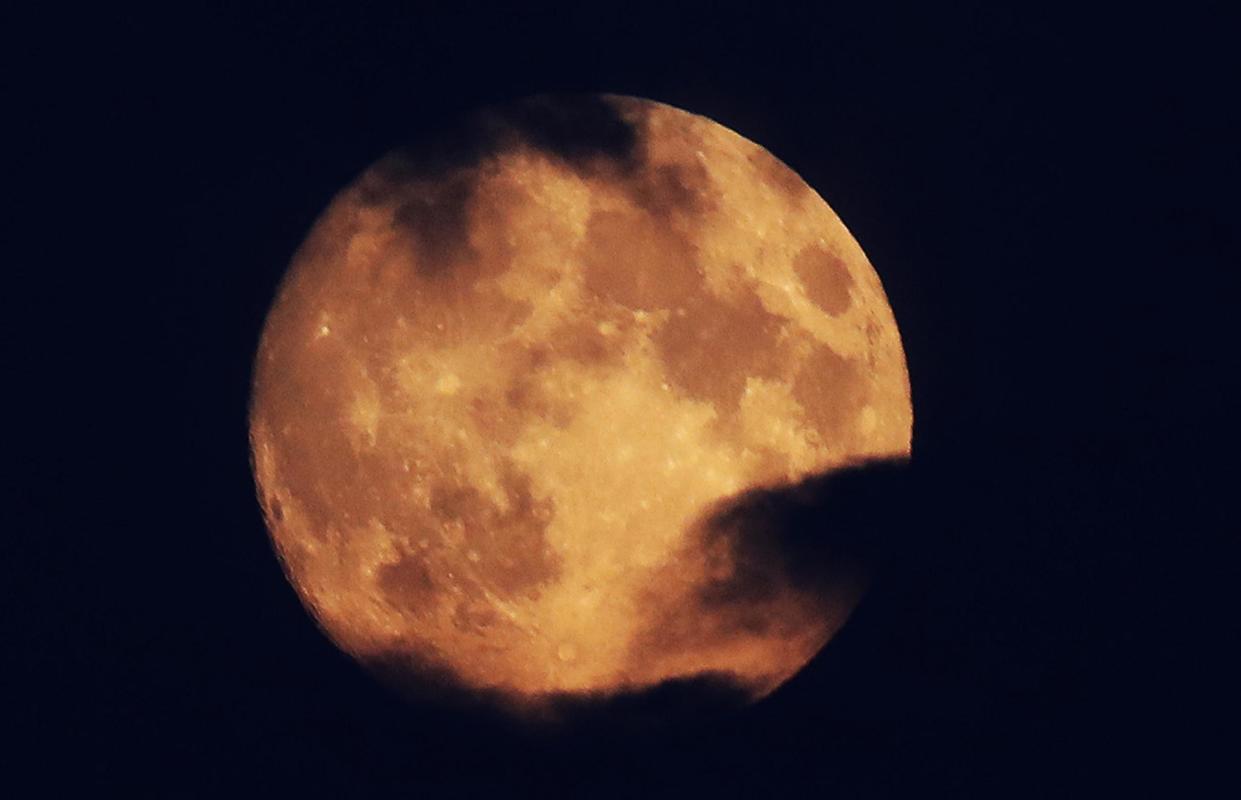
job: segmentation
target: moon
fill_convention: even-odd
[[[399,150],[375,163],[333,199],[292,259],[262,331],[254,368],[249,434],[258,493],[275,550],[295,591],[329,638],[362,663],[415,681],[429,676],[521,705],[555,697],[601,697],[714,675],[760,699],[797,673],[839,629],[862,594],[862,581],[843,569],[823,588],[771,567],[757,581],[743,539],[765,533],[720,510],[757,488],[786,486],[870,459],[907,459],[911,448],[912,398],[899,332],[879,279],[859,245],[825,201],[785,164],[756,144],[710,119],[653,101],[612,95],[542,96],[480,113],[440,138]]]

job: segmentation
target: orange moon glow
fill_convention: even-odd
[[[256,359],[250,433],[259,494],[273,542],[292,585],[329,637],[363,663],[441,679],[517,702],[637,691],[671,680],[720,675],[758,699],[801,669],[841,626],[860,595],[862,581],[842,577],[828,593],[768,575],[761,591],[746,591],[734,532],[712,523],[712,512],[749,489],[785,485],[866,459],[909,456],[913,413],[903,347],[880,281],[858,244],[820,196],[766,150],[709,119],[650,101],[612,95],[529,100],[479,116],[443,145],[398,152],[373,165],[331,202],[292,261],[267,320]]]

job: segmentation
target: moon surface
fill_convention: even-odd
[[[801,582],[777,562],[756,564],[745,546],[747,518],[719,512],[755,488],[784,486],[868,459],[908,457],[913,423],[908,374],[897,327],[876,272],[839,218],[800,177],[761,147],[709,119],[645,99],[594,95],[535,98],[480,114],[439,139],[393,153],[369,168],[331,201],[294,257],[265,324],[255,364],[249,431],[259,496],[276,550],[298,595],[332,640],[361,662],[415,680],[424,675],[519,702],[639,691],[668,682],[715,675],[761,698],[801,669],[841,626],[860,596],[862,583],[844,569],[825,585]]]

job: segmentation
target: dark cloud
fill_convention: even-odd
[[[419,254],[418,269],[425,278],[458,276],[461,267],[480,260],[469,244],[470,209],[477,186],[477,166],[487,158],[521,147],[534,149],[582,174],[605,165],[626,182],[643,172],[639,130],[621,114],[621,103],[597,94],[539,95],[487,109],[431,127],[376,164],[359,182],[358,189],[363,203],[385,203],[396,197],[402,201],[395,220],[413,236]],[[651,186],[634,178],[646,202],[664,205],[694,191],[693,187],[662,176]],[[633,103],[628,107],[640,111],[643,106]]]
[[[379,183],[366,187],[371,191],[383,191],[383,186],[413,181],[434,180],[475,166],[487,158],[523,145],[565,162],[575,169],[584,170],[596,159],[607,159],[628,172],[641,162],[639,131],[623,116],[618,102],[602,95],[579,94],[535,96],[488,108],[429,127],[376,165],[374,171]]]
[[[895,548],[903,547],[911,522],[901,517],[902,509],[910,508],[908,468],[902,460],[880,460],[839,469],[792,485],[749,490],[717,504],[699,519],[685,547],[684,560],[702,559],[702,581],[684,582],[680,561],[670,562],[662,579],[653,582],[651,607],[662,609],[633,637],[629,653],[636,670],[651,658],[749,636],[789,639],[822,629],[832,630],[854,606],[871,576]],[[672,603],[660,587],[684,586]],[[766,679],[749,675],[751,691]]]
[[[785,586],[822,595],[836,591],[843,574],[872,568],[897,542],[901,534],[899,513],[908,499],[908,463],[903,460],[878,460],[845,467],[789,486],[749,490],[721,504],[699,524],[705,551],[726,551],[734,566],[728,574],[708,583],[699,593],[699,601],[707,608],[747,603],[771,597]]]
[[[418,254],[418,271],[424,278],[452,278],[470,284],[478,277],[470,266],[483,260],[470,246],[470,216],[478,181],[478,165],[493,156],[521,148],[532,149],[580,174],[599,177],[628,193],[640,212],[631,224],[643,230],[625,230],[625,239],[665,249],[664,239],[674,235],[667,219],[674,214],[687,214],[692,220],[713,208],[710,177],[704,166],[692,160],[654,166],[647,161],[644,118],[654,106],[650,101],[590,94],[538,95],[487,109],[432,127],[372,167],[357,184],[362,203],[390,203],[395,196],[401,204],[395,221],[410,234]],[[613,256],[617,269],[626,270],[650,258],[635,258],[631,252]],[[677,246],[670,251],[682,268],[693,270],[694,255]],[[595,228],[604,223],[592,219]]]
[[[538,95],[486,114],[500,139],[511,136],[544,153],[560,159],[580,170],[589,167],[591,161],[602,158],[612,161],[627,171],[635,167],[641,156],[639,133],[631,123],[622,116],[618,102],[604,96],[587,94]]]
[[[711,672],[666,680],[649,687],[589,692],[559,692],[527,697],[502,690],[470,687],[460,680],[449,666],[419,655],[394,650],[368,655],[364,663],[380,681],[405,698],[423,706],[474,715],[502,725],[521,727],[533,726],[581,732],[593,728],[614,730],[627,728],[642,729],[673,726],[684,723],[700,724],[713,716],[727,714],[748,705],[753,699],[753,689],[726,673]]]
[[[600,725],[613,729],[626,726],[640,727],[665,726],[692,721],[700,724],[705,718],[739,709],[753,700],[753,691],[725,672],[711,672],[666,680],[646,688],[611,693],[554,695],[547,698],[548,717],[560,723],[580,727]]]
[[[449,664],[428,654],[425,650],[416,652],[408,647],[372,652],[359,656],[359,660],[381,683],[412,702],[463,711],[472,711],[479,714],[493,715],[511,702],[505,694],[497,690],[469,688]]]
[[[840,469],[793,485],[747,491],[721,504],[701,519],[699,547],[726,549],[735,568],[699,589],[686,608],[675,609],[636,642],[635,658],[691,644],[707,625],[708,639],[734,632],[776,633],[787,623],[796,631],[805,621],[773,618],[771,601],[791,589],[823,600],[828,607],[853,585],[857,574],[873,569],[909,539],[919,504],[912,501],[909,466],[905,460],[877,460]],[[706,673],[667,680],[641,689],[584,693],[552,693],[529,698],[495,689],[470,688],[447,664],[429,659],[425,653],[396,650],[367,656],[363,661],[384,682],[417,703],[466,711],[519,725],[533,723],[573,728],[669,725],[726,713],[747,705],[754,698],[755,684],[726,673]],[[690,628],[677,630],[684,621]]]

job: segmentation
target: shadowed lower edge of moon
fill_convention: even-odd
[[[700,548],[714,539],[727,539],[740,567],[726,579],[702,587],[700,596],[759,593],[788,584],[813,596],[821,613],[834,613],[837,618],[824,639],[830,640],[851,614],[878,568],[902,545],[899,500],[909,498],[910,459],[905,456],[858,461],[788,485],[751,488],[714,504],[696,523],[687,547]],[[667,679],[651,685],[625,685],[596,691],[525,694],[498,687],[473,687],[459,677],[450,664],[407,650],[391,650],[372,653],[360,659],[364,667],[384,684],[409,700],[443,707],[486,712],[503,711],[513,720],[555,724],[588,724],[601,720],[639,726],[661,725],[703,715],[712,716],[734,712],[766,697],[787,681],[783,674],[761,684],[725,671],[710,671]]]

